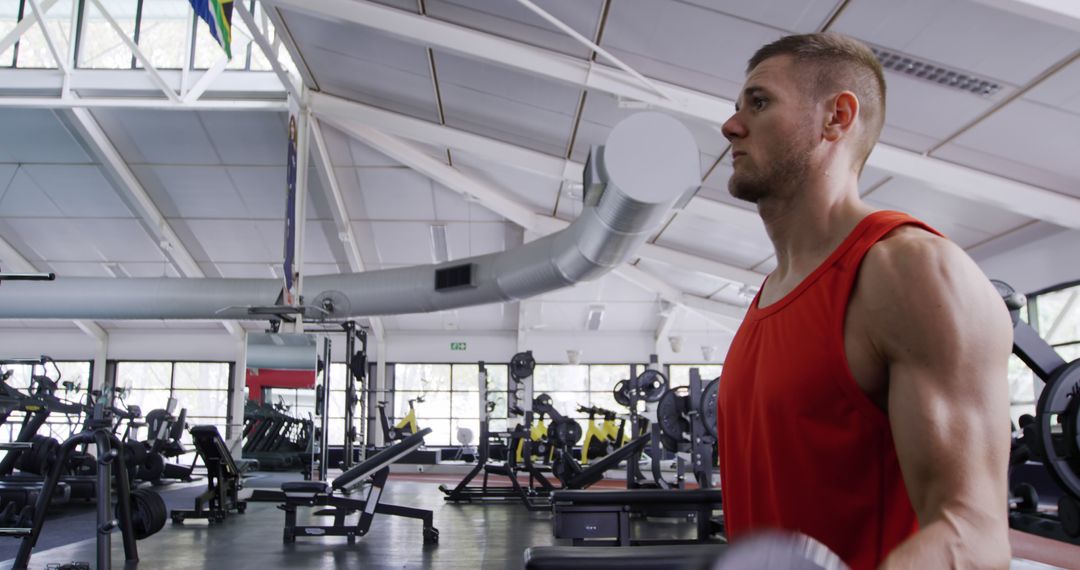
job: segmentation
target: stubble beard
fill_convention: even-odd
[[[729,179],[729,192],[734,198],[756,204],[763,200],[790,196],[799,188],[809,169],[810,155],[810,144],[804,140],[796,140],[778,151],[779,158],[769,163],[755,163],[750,165],[753,169],[748,172],[746,166],[736,170]]]

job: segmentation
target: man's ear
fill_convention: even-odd
[[[859,113],[859,102],[857,96],[850,91],[843,91],[832,98],[827,104],[825,116],[825,122],[822,135],[825,140],[835,141],[853,128]]]

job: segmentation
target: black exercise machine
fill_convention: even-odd
[[[389,475],[391,465],[424,444],[424,437],[431,432],[431,428],[425,428],[397,443],[386,448],[339,476],[330,484],[320,481],[291,482],[282,484],[281,493],[277,495],[284,504],[278,507],[285,511],[284,542],[291,543],[299,536],[347,536],[350,544],[354,542],[356,537],[366,535],[376,513],[418,519],[423,522],[423,540],[425,544],[438,543],[439,532],[433,525],[433,512],[428,510],[386,504],[379,502]],[[332,526],[300,526],[296,524],[298,507],[331,507],[315,514],[335,517]],[[348,495],[366,482],[371,482],[361,499],[348,498]],[[346,517],[358,512],[361,516],[355,525],[346,525]]]
[[[215,426],[211,425],[202,425],[191,428],[192,441],[198,455],[202,460],[207,470],[207,490],[196,498],[193,511],[177,509],[170,512],[173,523],[180,524],[189,518],[206,519],[211,523],[223,521],[230,512],[234,510],[241,514],[245,512],[246,502],[239,500],[238,493],[242,486],[242,469],[237,465]]]

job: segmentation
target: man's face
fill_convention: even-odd
[[[777,56],[763,61],[748,74],[744,88],[736,102],[736,113],[723,124],[723,133],[731,143],[734,172],[729,181],[729,192],[736,198],[756,203],[764,198],[789,196],[798,190],[808,171],[816,138],[813,119],[814,107],[803,93],[810,86],[801,84],[791,56]]]

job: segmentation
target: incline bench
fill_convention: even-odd
[[[586,545],[609,545],[614,546],[680,544],[709,541],[711,536],[721,530],[712,519],[712,512],[722,507],[721,490],[711,489],[679,490],[645,489],[618,491],[588,491],[562,490],[552,493],[552,503],[554,532],[555,538],[571,538],[575,546]],[[696,539],[635,539],[631,537],[630,513],[674,513],[695,515],[697,528]]]
[[[245,513],[246,503],[238,499],[238,493],[242,486],[242,474],[252,463],[244,462],[242,468],[237,465],[215,426],[211,425],[194,426],[190,431],[196,451],[206,467],[208,483],[207,490],[195,499],[195,510],[172,510],[171,517],[173,522],[180,525],[186,518],[207,519],[211,523],[224,521],[230,511],[235,510],[239,513]]]
[[[423,521],[423,539],[425,544],[438,543],[439,532],[433,525],[433,511],[380,503],[380,498],[388,477],[391,465],[421,446],[425,435],[431,432],[431,428],[425,428],[397,443],[388,447],[337,477],[330,485],[320,481],[290,482],[282,484],[285,504],[280,507],[285,511],[285,523],[283,540],[288,543],[294,542],[297,536],[347,536],[349,543],[353,543],[356,536],[367,535],[375,513],[418,519]],[[324,506],[333,508],[315,513],[319,515],[334,516],[333,526],[296,526],[297,507],[310,507]],[[344,497],[368,480],[372,482],[362,499]],[[356,526],[346,526],[345,521],[346,517],[358,511],[362,512]]]

